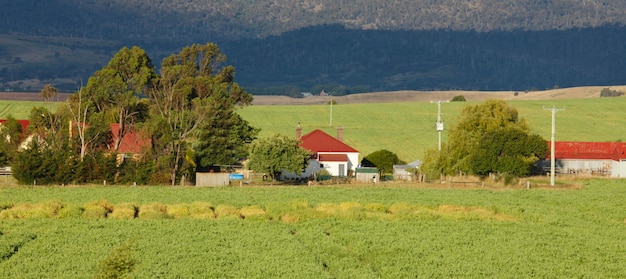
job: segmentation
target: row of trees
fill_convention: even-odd
[[[107,180],[112,182],[135,181],[140,183],[175,184],[183,177],[190,177],[198,170],[206,170],[215,166],[237,164],[248,155],[248,144],[257,137],[258,131],[236,113],[237,108],[251,103],[253,97],[234,81],[235,69],[231,66],[224,66],[226,59],[216,44],[210,43],[203,45],[191,45],[163,59],[160,73],[156,72],[151,60],[143,49],[137,47],[123,48],[111,59],[109,63],[89,78],[87,85],[71,96],[66,105],[58,105],[55,112],[45,107],[34,108],[31,113],[29,131],[36,137],[23,152],[16,153],[11,159],[16,178],[23,183],[60,183],[87,182]],[[136,160],[126,160],[121,164],[115,158],[125,137],[132,132],[148,138],[150,143]],[[41,92],[42,99],[50,101],[56,94],[56,88],[47,85]],[[111,123],[115,123],[119,129],[111,129]]]

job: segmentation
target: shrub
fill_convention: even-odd
[[[167,214],[171,217],[175,219],[187,218],[191,216],[190,210],[190,206],[187,204],[173,204],[175,205],[168,206],[167,209]]]
[[[235,206],[227,205],[219,205],[214,209],[215,214],[218,218],[233,217],[240,218],[240,212]]]
[[[136,218],[137,216],[138,208],[134,205],[130,203],[124,203],[122,204],[116,205],[111,213],[108,217],[110,218],[117,219],[127,219],[127,220]]]
[[[86,205],[85,204],[84,210],[82,215],[84,218],[93,219],[106,218],[113,210],[113,206],[108,201],[104,200],[102,200],[98,201],[92,202]]]
[[[73,205],[69,204],[71,205],[66,205],[58,211],[57,218],[63,219],[64,218],[78,218],[82,216],[84,211],[84,208],[77,205]]]
[[[458,96],[454,96],[451,100],[453,102],[465,102],[466,100],[464,96],[462,95],[456,95]]]
[[[614,90],[609,89],[611,88],[604,88],[601,90],[600,97],[618,97],[624,95],[625,93],[620,91]]]
[[[7,209],[9,209],[13,207],[14,205],[14,203],[10,202],[6,202],[7,201],[3,202],[0,202],[0,211]]]
[[[163,205],[159,203],[149,203],[151,204],[140,205],[138,213],[138,217],[142,219],[165,219],[169,217],[167,213],[167,206]]]
[[[263,209],[258,206],[245,206],[240,209],[240,213],[242,217],[243,218],[247,220],[267,220],[270,218],[269,217]]]
[[[56,201],[45,201],[38,204],[31,205],[27,203],[14,206],[9,209],[3,210],[0,214],[0,219],[28,219],[45,218],[49,218],[57,215],[59,211],[63,206],[60,202]]]
[[[134,270],[137,260],[133,257],[134,253],[133,242],[129,243],[126,243],[112,250],[106,258],[98,263],[94,278],[98,279],[111,278],[127,278],[126,275]]]
[[[211,204],[207,202],[193,202],[189,208],[191,217],[193,218],[208,219],[212,219],[216,217]]]

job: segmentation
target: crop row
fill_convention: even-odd
[[[436,206],[427,206],[402,202],[398,202],[388,206],[381,203],[370,203],[362,204],[357,202],[325,203],[314,205],[304,200],[295,200],[286,204],[274,203],[265,206],[249,205],[241,207],[222,204],[215,206],[208,202],[199,202],[172,204],[153,203],[141,204],[127,203],[113,204],[105,200],[101,200],[88,203],[82,206],[73,204],[67,204],[57,201],[47,201],[36,203],[5,204],[3,209],[0,213],[0,219],[10,220],[21,219],[55,218],[59,219],[68,218],[75,218],[98,219],[102,218],[119,219],[180,219],[184,218],[203,219],[213,219],[230,218],[252,220],[278,220],[284,222],[296,222],[302,220],[320,218],[337,218],[361,220],[365,219],[392,220],[412,218],[433,219],[442,217],[463,220],[484,220],[517,221],[518,217],[502,213],[497,207],[485,208],[478,206],[464,206],[447,204]]]

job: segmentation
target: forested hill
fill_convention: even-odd
[[[0,10],[0,30],[11,33],[17,32],[32,35],[117,39],[121,38],[146,41],[167,39],[198,40],[249,37],[262,37],[299,29],[310,26],[339,24],[353,29],[382,30],[445,30],[460,31],[561,30],[576,28],[584,28],[626,23],[626,1],[604,0],[549,0],[545,1],[529,0],[377,0],[266,0],[262,1],[238,0],[172,0],[164,1],[142,0],[21,0],[17,1],[4,1]]]
[[[269,0],[261,1],[239,0],[179,0],[163,1],[141,0],[22,0],[3,2],[0,11],[0,89],[39,91],[43,84],[50,83],[65,91],[76,89],[80,80],[85,81],[96,70],[101,68],[121,47],[137,45],[146,50],[157,67],[163,57],[194,43],[217,42],[237,70],[236,80],[254,94],[284,94],[298,96],[301,91],[315,92],[322,89],[338,95],[369,91],[458,89],[477,90],[526,90],[587,85],[605,85],[626,84],[626,13],[626,1],[590,0],[575,1],[567,0],[538,1],[534,0],[387,0],[383,1],[367,0]]]

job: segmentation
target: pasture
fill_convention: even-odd
[[[332,107],[332,121],[329,104],[305,105],[253,105],[239,109],[238,113],[253,126],[261,129],[259,137],[268,137],[277,133],[289,136],[295,136],[295,129],[299,121],[305,134],[315,129],[320,129],[334,136],[339,125],[344,128],[344,142],[357,149],[364,156],[381,149],[386,149],[395,153],[403,160],[409,162],[423,158],[424,152],[437,147],[438,136],[435,127],[437,116],[437,105],[429,102],[398,102],[370,103],[365,100],[361,103],[341,104],[340,100]],[[626,105],[626,97],[606,98],[547,99],[543,100],[506,100],[507,103],[517,108],[519,115],[528,121],[533,131],[549,141],[551,134],[551,112],[543,109],[554,106],[566,109],[556,113],[556,141],[626,141],[624,109]],[[27,119],[31,108],[35,106],[43,106],[53,110],[55,106],[62,103],[49,103],[32,101],[0,100],[0,119],[11,115],[17,119]],[[459,113],[465,105],[478,105],[482,100],[464,102],[442,103],[442,119],[447,130],[453,126]],[[443,141],[446,141],[447,132],[443,131]],[[436,93],[432,98],[436,99]]]
[[[97,266],[114,248],[130,243],[137,264],[130,277],[137,278],[400,278],[419,277],[456,278],[581,278],[618,278],[626,274],[626,204],[626,186],[619,180],[590,180],[580,187],[520,190],[505,188],[466,189],[424,188],[414,185],[390,184],[380,187],[361,185],[306,187],[234,187],[212,188],[174,187],[1,187],[0,195],[0,278],[92,278]],[[111,210],[104,217],[87,214],[94,204],[106,204]],[[129,218],[120,218],[118,213],[131,203],[139,212]],[[201,204],[211,214],[195,215],[192,210]],[[181,213],[183,208],[189,209],[188,214]]]
[[[344,142],[357,149],[364,156],[381,149],[386,149],[395,153],[403,160],[409,162],[423,158],[424,151],[437,147],[438,136],[435,127],[437,116],[437,105],[429,102],[409,102],[407,103],[389,103],[337,104],[332,106],[332,124],[331,119],[330,106],[326,104],[290,106],[248,106],[238,112],[255,127],[261,128],[260,136],[265,137],[278,133],[290,136],[295,134],[295,127],[299,121],[305,134],[315,129],[320,129],[331,135],[336,135],[336,128],[342,125],[344,129]],[[533,131],[549,141],[551,136],[551,112],[543,109],[554,106],[566,109],[556,113],[556,141],[611,141],[626,140],[624,109],[626,105],[626,96],[617,98],[596,98],[576,99],[505,101],[510,105],[516,107],[520,116],[528,121]],[[442,103],[442,119],[447,130],[453,126],[460,111],[467,105],[475,105],[483,101]],[[445,143],[447,134],[444,130],[443,140]]]

